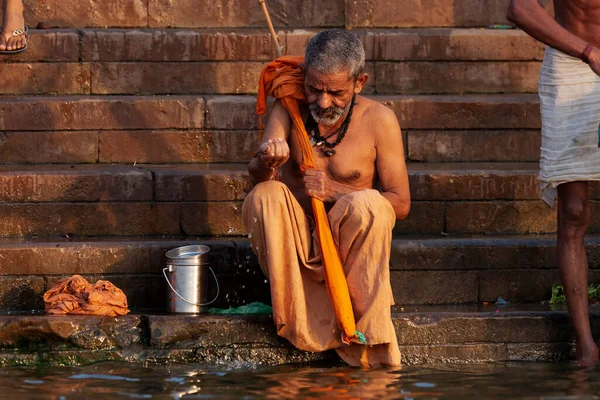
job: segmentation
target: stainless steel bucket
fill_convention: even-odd
[[[208,265],[208,258],[207,254],[210,250],[209,246],[201,245],[192,245],[175,248],[166,252],[166,266],[163,270],[163,274],[170,289],[167,296],[168,304],[168,311],[175,313],[201,313],[202,307],[212,303],[219,297],[219,283],[213,270]],[[211,272],[217,286],[217,293],[214,299],[207,303],[207,274],[209,270]]]

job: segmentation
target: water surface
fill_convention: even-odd
[[[320,364],[255,368],[240,366],[205,367],[201,366],[146,366],[117,362],[110,362],[78,367],[0,367],[0,398],[22,399],[78,399],[83,398],[108,399],[345,399],[600,399],[600,369],[586,370],[573,367],[566,363],[498,363],[467,365],[437,365],[413,366],[392,370],[363,370],[346,367],[342,365]]]

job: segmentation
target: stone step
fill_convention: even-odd
[[[70,131],[95,130],[257,130],[259,121],[255,113],[256,98],[251,96],[140,96],[21,96],[17,97],[0,97],[0,131]],[[369,96],[394,110],[403,129],[426,130],[471,129],[476,130],[499,129],[540,129],[539,97],[533,94],[463,95]]]
[[[2,164],[81,163],[168,164],[179,163],[245,163],[252,158],[258,146],[258,130],[211,130],[205,129],[179,130],[108,130],[68,131],[64,130],[50,131],[8,131],[3,133],[0,142],[0,159]],[[539,130],[419,130],[407,129],[403,131],[406,150],[405,156],[408,161],[433,163],[478,162],[538,162],[541,137]],[[223,120],[224,125],[231,123]]]
[[[538,162],[540,157],[541,135],[539,130],[523,129],[508,130],[504,129],[484,130],[415,130],[409,129],[404,131],[406,154],[407,160],[418,162],[438,163],[443,162]]]
[[[6,165],[0,166],[0,185],[4,189],[0,194],[0,203],[69,202],[152,201],[162,202],[175,201],[228,201],[243,200],[250,187],[246,163],[214,164],[191,164],[155,165],[139,164],[135,166],[104,164],[86,164]],[[539,200],[537,179],[538,163],[409,163],[408,167],[412,201],[517,200]],[[600,187],[592,182],[589,196],[593,200],[600,199]]]
[[[3,74],[0,79],[0,95],[160,95],[167,94],[180,95],[203,94],[255,94],[264,62],[177,62],[59,63],[9,63],[3,66]],[[363,89],[364,94],[453,94],[486,93],[536,93],[540,67],[540,62],[515,61],[457,62],[435,61],[419,62],[415,61],[389,62],[367,62],[366,70],[372,78]]]
[[[0,184],[4,189],[0,194],[0,203],[72,202],[149,201],[165,202],[172,201],[230,201],[243,200],[247,192],[251,189],[245,163],[239,164],[214,164],[140,165],[132,166],[103,164],[53,165],[0,165]],[[412,201],[460,201],[535,200],[539,199],[537,178],[538,163],[408,163]],[[600,187],[592,182],[589,196],[593,200],[600,199]]]
[[[191,237],[137,238],[107,237],[93,238],[0,239],[0,309],[9,310],[43,309],[42,294],[55,282],[62,277],[80,273],[90,280],[108,279],[124,290],[133,310],[162,310],[166,308],[167,289],[162,273],[165,251],[188,244],[205,244],[212,248],[208,260],[220,283],[221,293],[215,305],[219,307],[238,306],[255,301],[270,302],[268,283],[259,266],[246,238],[214,239]],[[556,259],[556,241],[554,236],[452,237],[415,237],[393,239],[390,264],[392,289],[396,303],[403,306],[417,304],[494,303],[499,296],[512,303],[536,303],[550,300],[552,286],[559,283]],[[600,283],[600,236],[591,235],[586,240],[591,282]],[[212,280],[209,284],[209,298],[216,294]]]
[[[241,203],[250,187],[245,164],[141,165],[136,167],[100,165],[4,166],[0,168],[0,180],[6,189],[0,197],[0,236],[53,236],[66,234],[80,236],[133,235],[241,235],[245,233],[241,219]],[[408,218],[396,224],[395,233],[399,235],[414,234],[523,234],[556,232],[556,213],[539,200],[537,192],[537,163],[456,163],[429,164],[408,163],[413,205]],[[594,184],[590,190],[591,206],[595,216],[600,209],[600,188]],[[600,232],[600,220],[592,219],[589,232]]]
[[[150,363],[187,363],[228,365],[271,365],[294,362],[302,362],[326,358],[336,359],[331,353],[309,353],[296,350],[286,341],[277,337],[271,316],[222,317],[209,315],[195,316],[140,314],[133,314],[122,317],[110,318],[83,316],[10,315],[0,317],[0,365],[37,365],[41,362],[60,365],[69,365],[111,360],[119,360]],[[573,336],[566,311],[539,307],[497,307],[482,308],[428,307],[415,307],[392,316],[404,364],[489,362],[494,361],[553,361],[573,358]],[[592,332],[598,336],[600,313],[594,306],[591,312]]]
[[[25,19],[31,27],[41,22],[50,27],[102,27],[153,28],[174,27],[197,28],[218,27],[266,27],[265,19],[258,3],[239,0],[222,3],[216,3],[206,0],[197,1],[183,0],[175,2],[164,0],[145,1],[141,0],[91,0],[84,3],[76,0],[47,0],[43,2],[25,1]],[[483,3],[478,0],[465,0],[458,2],[451,0],[367,0],[354,1],[334,0],[326,3],[310,0],[299,2],[292,0],[275,0],[268,4],[274,26],[278,28],[309,27],[346,27],[350,28],[371,27],[467,27],[506,23],[505,15],[510,0],[493,0]]]
[[[540,129],[541,125],[538,96],[533,94],[500,94],[474,95],[425,95],[405,96],[373,95],[369,97],[384,104],[394,111],[403,129],[426,130],[446,130],[535,129]],[[258,120],[255,114],[255,96],[206,96],[207,118],[206,127],[212,129],[237,130],[258,129]]]
[[[276,57],[268,31],[264,29],[222,29],[70,29],[30,30],[30,45],[27,52],[11,56],[0,56],[0,60],[7,63],[38,62],[86,63],[99,62],[165,62],[252,61],[269,62]],[[440,28],[418,29],[363,29],[353,30],[361,39],[365,47],[366,59],[372,61],[539,61],[543,58],[544,46],[519,30]],[[309,29],[294,29],[277,32],[287,55],[303,55],[308,41],[319,30]]]

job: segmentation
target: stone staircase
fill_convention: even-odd
[[[264,20],[256,1],[78,0],[25,1],[27,24],[45,29],[30,29],[30,48],[26,53],[0,60],[0,308],[7,310],[42,309],[41,294],[59,278],[78,272],[92,279],[107,278],[125,290],[133,310],[164,310],[166,291],[161,272],[165,250],[186,243],[207,243],[213,246],[212,257],[224,289],[218,307],[269,300],[269,289],[249,248],[241,222],[241,203],[250,186],[244,165],[256,150],[258,122],[254,112],[256,86],[262,66],[275,57]],[[539,102],[535,91],[543,47],[518,30],[485,28],[492,24],[504,24],[508,0],[352,0],[314,1],[272,0],[268,4],[287,54],[302,54],[308,39],[324,27],[352,28],[364,42],[371,79],[364,92],[394,110],[403,128],[413,201],[410,217],[396,225],[392,257],[392,281],[397,302],[402,305],[494,302],[499,295],[512,302],[537,302],[550,299],[550,287],[558,281],[552,235],[555,230],[555,214],[538,199],[536,175],[540,138]],[[598,278],[600,237],[589,237],[591,279]],[[600,232],[600,218],[593,219],[590,232]],[[592,199],[600,199],[600,186],[592,186]],[[600,203],[592,201],[593,215],[600,215]]]

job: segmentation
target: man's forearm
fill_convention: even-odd
[[[260,162],[259,157],[255,157],[249,162],[248,169],[252,183],[255,184],[266,181],[270,180],[274,176],[276,172],[276,168],[272,168],[263,166]]]
[[[406,199],[402,197],[396,193],[392,192],[380,192],[382,196],[388,200],[392,206],[396,214],[396,218],[399,220],[403,220],[407,217],[410,210],[410,199]]]
[[[559,24],[534,0],[511,0],[510,6],[507,14],[507,18],[532,37],[553,48],[574,57],[580,58],[587,44],[587,42],[566,30]]]

